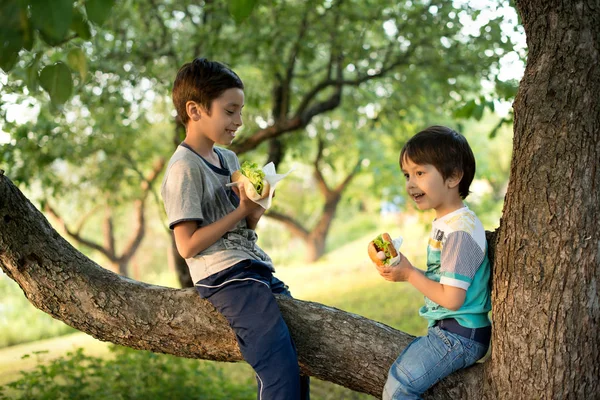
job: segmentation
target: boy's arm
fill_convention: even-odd
[[[402,253],[400,253],[401,257],[400,263],[392,267],[382,267],[376,266],[380,274],[387,280],[397,282],[406,281],[411,284],[424,295],[434,302],[450,310],[457,310],[463,305],[466,295],[466,290],[449,285],[445,285],[427,278],[422,271],[414,267]]]
[[[260,219],[266,210],[261,206],[261,207],[246,217],[246,222],[249,229],[255,230]]]
[[[227,232],[235,228],[236,224],[241,220],[259,212],[258,208],[263,208],[247,197],[242,187],[240,191],[240,204],[236,209],[224,217],[206,226],[198,228],[196,221],[187,221],[179,223],[174,227],[174,232],[175,240],[178,251],[182,257],[189,258],[194,256],[212,245]],[[256,218],[255,226],[258,221]]]

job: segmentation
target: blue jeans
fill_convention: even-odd
[[[273,294],[282,294],[291,297],[288,287],[282,282],[273,276],[271,271],[264,263],[245,260],[225,270],[214,274],[197,282],[195,286],[201,297],[207,299],[227,319],[235,334],[242,355],[255,371],[257,382],[257,400],[309,400],[309,378],[300,374],[296,349]]]
[[[428,389],[442,379],[454,372],[472,365],[478,360],[485,356],[488,346],[468,338],[447,331],[437,326],[429,327],[427,336],[415,338],[404,350],[392,365],[388,373],[388,378],[384,387],[382,400],[421,399],[421,395]]]

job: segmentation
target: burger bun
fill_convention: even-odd
[[[238,170],[233,173],[231,177],[232,182],[242,182],[244,187],[246,196],[255,202],[264,199],[268,197],[270,190],[270,185],[268,181],[264,180],[262,195],[257,193],[256,189],[249,179]]]

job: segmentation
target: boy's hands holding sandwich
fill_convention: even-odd
[[[404,255],[400,252],[399,254],[401,258],[399,262],[393,266],[388,266],[382,265],[382,266],[375,264],[376,267],[380,275],[385,279],[389,281],[397,282],[401,282],[408,281],[411,275],[416,269]]]
[[[388,233],[383,233],[370,242],[368,246],[368,254],[380,274],[385,280],[398,282],[401,281],[407,281],[414,268],[405,256],[397,250],[393,241]]]
[[[257,201],[265,198],[269,195],[270,187],[270,183],[265,178],[265,173],[260,169],[256,163],[245,161],[241,166],[240,170],[236,171],[232,174],[231,181],[237,183],[237,186],[243,185],[247,197],[254,201]]]
[[[231,187],[239,198],[240,202],[238,208],[241,208],[246,216],[246,221],[249,229],[255,229],[260,219],[266,210],[260,205],[254,201],[248,196],[246,187],[244,187],[250,183],[247,182],[239,182],[238,185]]]

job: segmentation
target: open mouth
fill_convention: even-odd
[[[424,193],[414,193],[411,195],[414,200],[417,201],[421,199],[424,195]]]

